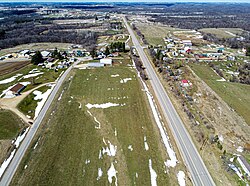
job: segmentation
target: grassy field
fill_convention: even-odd
[[[151,25],[137,24],[138,29],[145,35],[145,37],[149,44],[154,45],[165,45],[163,38],[167,36],[167,34],[172,33],[175,31],[181,31],[182,29],[175,28],[162,26]]]
[[[152,159],[152,166],[157,174],[157,181],[158,185],[177,185],[176,169],[170,169],[169,174],[165,173],[166,169],[164,162],[168,158],[160,138],[158,130],[153,121],[143,92],[134,70],[129,67],[116,66],[116,67],[105,68],[86,70],[73,70],[72,75],[73,79],[65,82],[62,88],[63,90],[62,99],[53,104],[51,111],[42,125],[30,148],[27,152],[13,180],[11,185],[109,185],[107,172],[113,163],[117,173],[118,185],[150,185],[149,159]],[[104,108],[87,108],[85,104],[102,104],[109,102],[119,104],[119,106]],[[110,146],[109,142],[117,147],[115,155],[111,156],[101,153]],[[150,148],[147,152],[144,146],[144,136]],[[125,83],[119,83],[123,78],[132,78]],[[103,170],[103,175],[98,179],[98,169]],[[183,165],[178,164],[176,168],[184,170]],[[113,176],[113,186],[116,180]],[[117,75],[112,78],[111,75]],[[36,143],[38,146],[34,149]],[[61,95],[62,89],[59,94]]]
[[[72,44],[68,43],[30,43],[32,44],[27,44],[19,45],[15,47],[6,49],[2,49],[0,52],[0,56],[1,56],[15,52],[17,52],[21,50],[27,49],[32,50],[52,50],[56,48],[60,50],[65,50],[69,48]]]
[[[235,37],[232,34],[241,34],[243,31],[242,29],[238,28],[205,28],[198,30],[206,33],[216,34],[215,35],[219,38],[230,38]],[[229,33],[233,33],[231,34]]]
[[[244,118],[246,122],[250,125],[250,114],[249,116],[250,110],[249,106],[250,104],[250,86],[238,83],[216,81],[216,80],[221,79],[217,74],[215,74],[209,66],[202,63],[203,64],[192,64],[190,65],[191,67],[198,76],[204,81],[231,107],[240,115]]]
[[[19,103],[17,107],[20,111],[26,115],[28,115],[32,118],[34,118],[35,114],[35,110],[37,106],[37,102],[41,100],[34,100],[35,96],[33,93],[32,93],[27,96]],[[43,93],[47,91],[50,87],[46,86],[45,86],[38,88],[37,91],[41,91]]]
[[[11,139],[15,137],[20,131],[23,126],[23,124],[21,120],[13,113],[11,111],[5,110],[0,109],[0,140],[7,139]]]

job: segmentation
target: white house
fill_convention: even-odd
[[[112,67],[112,59],[110,58],[102,58],[104,59],[100,59],[100,63],[106,65],[111,65]]]

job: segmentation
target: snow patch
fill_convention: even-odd
[[[148,99],[149,101],[150,106],[154,116],[154,118],[158,127],[159,128],[162,139],[168,154],[170,158],[170,160],[167,160],[165,163],[166,166],[169,167],[175,167],[177,163],[177,159],[174,150],[173,150],[169,141],[169,137],[168,137],[166,132],[163,127],[158,113],[156,107],[154,103],[153,97],[149,91],[144,81],[140,78],[144,88]],[[137,75],[140,77],[139,74]]]
[[[64,92],[64,91],[63,89],[58,99],[58,101],[60,101]]]
[[[103,146],[102,150],[102,154],[104,155],[107,154],[109,156],[113,156],[113,158],[116,154],[117,148],[117,146],[115,146],[109,141],[108,141],[109,147],[104,148]]]
[[[156,182],[157,176],[157,175],[155,171],[152,167],[152,162],[150,158],[149,160],[149,167],[151,179],[151,185],[153,186],[157,186],[157,180]]]
[[[6,84],[14,81],[17,77],[22,76],[22,74],[17,74],[14,76],[0,81],[0,84]]]
[[[113,180],[112,178],[114,177],[115,179],[115,185],[117,186],[117,178],[116,174],[118,173],[115,168],[112,162],[111,165],[108,171],[107,172],[108,176],[108,180],[111,185]]]
[[[114,132],[115,136],[117,136],[117,131],[116,127]]]
[[[86,165],[90,163],[91,162],[90,159],[86,159],[85,162]]]
[[[101,176],[102,178],[103,172],[101,168],[98,168],[98,175],[97,180],[100,180]]]
[[[144,136],[144,146],[146,151],[150,150],[149,149],[149,147],[147,141],[146,136]]]
[[[225,82],[227,80],[224,78],[220,78],[222,79],[215,80],[218,81]]]
[[[107,102],[109,103],[97,104],[93,104],[87,103],[89,104],[85,105],[88,109],[95,108],[107,108],[111,107],[118,106],[121,104],[113,103]]]
[[[121,83],[126,83],[131,80],[133,79],[131,78],[123,78],[125,79],[121,79],[120,82]]]
[[[23,76],[23,79],[25,79],[38,76],[38,75],[45,74],[43,72],[39,72],[39,73],[30,74]]]
[[[180,186],[185,186],[186,185],[185,182],[185,173],[183,171],[179,171],[177,175],[178,182]]]
[[[132,145],[129,145],[128,148],[130,151],[133,151],[133,149]]]
[[[6,159],[4,161],[0,167],[0,178],[1,178],[6,169],[13,158],[16,151],[16,149],[14,149],[11,153],[9,157]]]
[[[97,129],[100,129],[101,127],[101,123],[95,118],[97,117],[94,117],[94,121],[99,125],[94,127]]]
[[[38,100],[38,98],[42,100],[39,102],[37,102],[37,106],[35,110],[35,117],[33,118],[36,118],[40,112],[48,97],[52,91],[55,85],[51,85],[51,88],[46,91],[46,92],[42,94],[41,95],[39,91],[35,92],[34,90],[33,94],[34,92],[37,93],[36,97],[34,99],[37,97]]]
[[[23,133],[17,137],[14,143],[14,144],[16,147],[17,148],[18,148],[21,142],[22,142],[26,135],[29,129],[29,127],[25,129],[24,129]]]
[[[116,75],[111,75],[111,77],[119,77],[119,74],[114,74]]]

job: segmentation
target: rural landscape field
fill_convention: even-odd
[[[248,186],[250,181],[250,41],[249,2],[236,2],[200,2],[90,2],[62,1],[50,2],[46,0],[25,2],[12,0],[7,2],[0,1],[0,186],[17,185],[139,185],[220,186]]]

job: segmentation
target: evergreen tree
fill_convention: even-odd
[[[36,65],[43,62],[43,57],[40,51],[36,51],[35,55],[32,56],[31,63],[34,63],[32,64]]]

